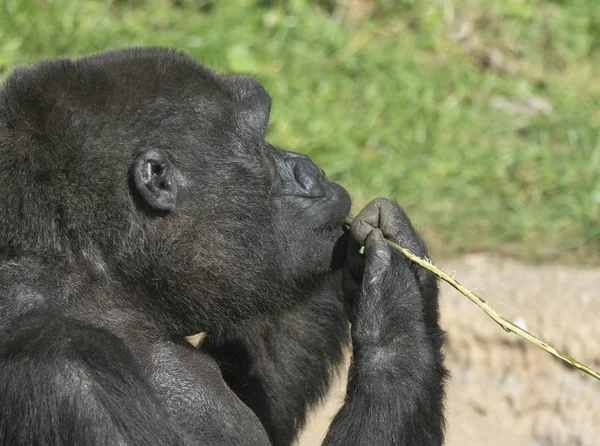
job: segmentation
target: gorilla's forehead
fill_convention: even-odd
[[[167,119],[175,114],[188,115],[190,120],[200,117],[212,120],[233,120],[265,132],[272,100],[259,82],[249,76],[237,75],[221,75],[187,55],[177,51],[162,48],[148,47],[109,51],[75,59],[61,59],[41,62],[31,67],[17,69],[7,80],[3,90],[0,94],[0,109],[21,115],[13,117],[19,120],[25,117],[35,122],[46,121],[45,112],[61,110],[79,114],[80,119],[84,119],[87,113],[92,113],[97,121],[98,115],[114,117],[119,116],[123,121],[132,116],[139,120],[145,115],[155,120]]]

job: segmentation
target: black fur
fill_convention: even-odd
[[[249,76],[217,74],[182,53],[158,48],[132,48],[75,59],[58,59],[15,70],[0,91],[0,422],[0,445],[205,444],[209,445],[290,444],[304,422],[307,409],[324,395],[348,338],[347,311],[352,319],[353,361],[348,396],[327,437],[328,444],[364,444],[439,445],[443,438],[443,364],[435,279],[386,251],[374,228],[423,252],[427,250],[399,206],[379,199],[358,216],[350,234],[341,227],[351,205],[347,192],[328,178],[308,157],[273,147],[264,140],[272,101],[261,85]],[[195,349],[182,338],[202,331],[208,335],[201,349]],[[358,244],[367,243],[365,258],[358,254]]]

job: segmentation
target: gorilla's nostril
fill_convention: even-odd
[[[327,178],[324,172],[319,168],[309,159],[299,159],[295,164],[293,170],[293,174],[296,181],[300,186],[312,196],[322,196],[324,192],[323,184]]]
[[[319,174],[318,172],[317,178],[321,183],[325,183],[330,181],[328,177],[325,172],[321,169],[320,168]]]
[[[309,198],[320,198],[325,196],[329,188],[330,181],[324,172],[306,155],[290,152],[280,150],[275,159],[281,167],[280,174],[289,189],[286,194]]]
[[[296,163],[293,170],[294,176],[296,180],[304,189],[309,190],[313,185],[316,180],[316,176],[310,171],[304,163]]]

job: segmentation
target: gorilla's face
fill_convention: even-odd
[[[7,253],[59,252],[62,258],[84,259],[75,266],[80,270],[91,261],[96,274],[109,276],[116,289],[139,297],[152,311],[170,312],[182,331],[192,332],[216,327],[257,314],[270,314],[300,299],[336,268],[339,258],[336,247],[342,233],[342,223],[350,208],[350,198],[342,187],[334,183],[308,157],[271,146],[265,139],[272,99],[255,79],[239,75],[219,75],[184,54],[157,48],[136,48],[103,53],[73,60],[57,60],[18,70],[8,79],[0,100],[0,144],[5,168],[0,199],[7,207],[0,234]],[[19,219],[26,205],[28,218]]]
[[[141,146],[133,168],[132,196],[140,210],[150,218],[147,225],[162,248],[160,261],[148,266],[155,276],[165,277],[161,288],[163,296],[174,295],[183,312],[190,314],[190,309],[199,307],[196,314],[213,313],[212,321],[224,314],[232,320],[253,315],[270,313],[298,301],[341,265],[343,250],[341,241],[343,221],[350,209],[350,199],[345,189],[332,181],[308,156],[271,146],[265,139],[271,105],[271,98],[257,81],[247,76],[215,74],[196,64],[185,58],[185,77],[175,86],[167,80],[157,87],[159,93],[146,112],[156,123],[158,116],[165,116],[155,124],[145,122],[143,130],[147,146]],[[178,54],[170,67],[170,76],[176,76],[182,56]],[[164,107],[172,110],[168,115],[164,115]],[[178,307],[169,302],[169,308]]]

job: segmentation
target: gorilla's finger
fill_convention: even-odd
[[[352,239],[349,243],[345,263],[345,267],[356,279],[361,280],[364,274],[365,265],[365,261],[364,257],[360,252],[360,245],[356,241]]]
[[[401,209],[394,203],[388,199],[384,198],[376,198],[365,206],[354,219],[351,229],[352,234],[356,241],[364,245],[366,238],[373,228],[377,228],[381,230],[386,238],[394,237],[394,230],[398,226],[394,224],[394,216]]]
[[[354,240],[360,245],[364,247],[367,236],[374,228],[378,228],[379,224],[379,208],[374,199],[358,213],[351,224],[350,230]]]
[[[365,268],[365,260],[364,256],[357,252],[348,255],[346,262],[346,267],[350,274],[355,278],[359,280],[363,279]]]
[[[349,237],[349,239],[347,247],[347,255],[350,255],[355,253],[359,253],[360,249],[362,245],[357,242],[353,237]]]
[[[391,251],[383,234],[379,229],[373,229],[367,237],[365,244],[365,257],[366,263],[364,281],[370,284],[378,280],[383,273],[391,263],[392,255]]]
[[[358,280],[348,271],[344,271],[343,276],[343,289],[346,299],[347,300],[354,301],[360,292],[362,280]]]
[[[369,233],[373,228],[377,228],[381,230],[385,238],[413,250],[422,251],[426,251],[422,241],[415,230],[405,212],[397,203],[385,198],[377,198],[369,203],[356,217],[351,227],[351,231],[352,235],[359,243],[363,243]]]
[[[362,276],[360,279],[356,278],[348,268],[344,268],[342,275],[342,288],[344,297],[343,301],[345,313],[350,323],[354,323],[355,306],[362,288]]]

